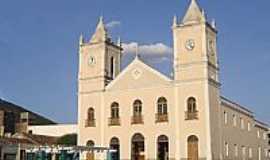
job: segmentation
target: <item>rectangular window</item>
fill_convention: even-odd
[[[244,122],[243,118],[240,118],[241,128],[242,129],[244,129]]]
[[[233,115],[233,126],[237,126],[237,120],[236,115]]]
[[[253,158],[252,157],[253,152],[252,154],[252,148],[249,148],[249,158]]]
[[[244,146],[242,146],[242,156],[245,157],[246,155],[246,147]]]
[[[229,154],[229,146],[227,142],[225,142],[225,154],[228,158]]]
[[[238,155],[238,148],[237,144],[234,144],[234,149],[235,157],[239,156]]]
[[[263,139],[266,140],[267,136],[267,134],[265,133],[263,133]]]
[[[261,147],[259,147],[258,150],[258,160],[261,160]]]
[[[251,130],[251,126],[249,121],[247,126],[248,130],[249,132]]]
[[[228,115],[226,111],[224,113],[224,123],[227,124],[228,122]]]

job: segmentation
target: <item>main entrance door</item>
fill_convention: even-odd
[[[131,142],[132,140],[131,153],[131,160],[143,160],[145,159],[144,150],[145,150],[144,147],[144,139],[143,135],[142,135],[138,133],[139,134],[136,134],[133,136]]]
[[[188,137],[188,160],[196,160],[200,159],[198,157],[198,138],[196,136],[192,135],[193,136]]]
[[[112,160],[120,160],[120,143],[118,138],[115,137],[111,139],[110,144],[110,149],[112,149],[115,151],[113,152],[112,152],[111,156]]]
[[[94,160],[95,158],[93,151],[89,151],[86,155],[86,160]],[[87,142],[87,146],[92,147],[94,147],[95,144],[94,141],[90,140]]]
[[[169,146],[168,137],[164,135],[162,135],[158,137],[157,142],[157,156],[158,160],[168,160],[169,158],[169,154],[168,156],[169,150]]]

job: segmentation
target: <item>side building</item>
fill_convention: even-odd
[[[26,109],[20,106],[1,99],[0,100],[0,136],[8,135],[12,135],[18,132],[27,132],[27,127],[30,125],[40,125],[57,124],[53,121],[49,119],[42,116]]]

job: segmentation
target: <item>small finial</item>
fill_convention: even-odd
[[[177,27],[178,24],[177,20],[177,16],[175,15],[173,19],[173,27]]]
[[[103,16],[100,16],[99,19],[100,22],[103,22]]]
[[[121,37],[119,35],[117,42],[117,44],[120,48],[122,45]]]
[[[211,25],[215,30],[216,28],[216,22],[214,18],[211,23]]]
[[[136,53],[135,57],[136,59],[139,58],[139,45],[140,44],[136,43],[136,50],[135,55]]]
[[[84,42],[84,39],[83,34],[81,34],[79,39],[79,43],[81,46]]]

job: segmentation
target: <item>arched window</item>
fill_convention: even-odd
[[[163,122],[168,122],[167,103],[167,102],[166,98],[162,97],[160,97],[157,102],[157,110],[156,119],[156,123]]]
[[[118,126],[120,125],[119,110],[119,104],[116,102],[115,102],[111,104],[111,117],[109,119],[109,126]]]
[[[93,140],[88,140],[86,144],[88,146],[93,147],[95,144]]]
[[[133,115],[131,120],[131,124],[143,124],[142,108],[142,102],[139,100],[135,100],[133,104]]]
[[[89,108],[88,111],[88,115],[87,120],[94,120],[95,119],[94,108]]]
[[[114,78],[114,64],[115,66],[114,61],[114,57],[111,57],[110,62],[110,70],[111,78]]]
[[[198,119],[198,114],[196,100],[194,97],[190,97],[189,99],[188,97],[187,104],[187,109],[186,116],[186,120],[189,120]]]
[[[187,105],[188,107],[188,112],[192,113],[195,112],[196,112],[196,99],[194,97],[190,97],[188,100],[187,104],[188,103]]]
[[[112,102],[111,109],[111,118],[119,118],[119,104],[115,102],[113,104]]]
[[[199,159],[198,150],[198,141],[199,141],[197,137],[193,135],[191,136],[189,136],[187,141],[188,143],[188,159],[193,160],[197,160]]]
[[[95,113],[94,108],[90,107],[92,108],[89,108],[87,114],[86,125],[84,126],[89,127],[94,127],[95,125]]]
[[[160,99],[159,97],[157,104],[158,114],[161,115],[167,114],[167,102],[166,98],[162,97]]]
[[[141,116],[142,114],[142,102],[139,100],[135,100],[133,104],[133,115],[136,116]]]

